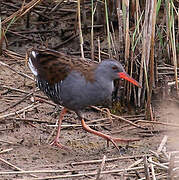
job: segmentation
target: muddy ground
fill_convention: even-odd
[[[102,159],[105,154],[108,160],[111,158],[126,157],[126,159],[118,160],[105,163],[104,170],[112,170],[126,168],[140,158],[138,157],[150,153],[150,150],[156,151],[158,148],[164,135],[169,135],[169,144],[174,144],[174,142],[178,137],[173,138],[171,131],[168,131],[168,127],[162,126],[151,126],[147,125],[150,131],[145,131],[128,125],[120,120],[114,120],[113,125],[107,116],[92,109],[87,109],[84,113],[89,120],[105,119],[95,123],[90,123],[95,129],[104,133],[109,134],[117,132],[112,136],[126,138],[140,138],[140,141],[131,143],[128,145],[124,144],[119,144],[120,152],[115,149],[113,145],[107,146],[105,140],[85,132],[81,127],[66,127],[62,128],[60,142],[69,148],[69,152],[50,145],[50,142],[54,139],[55,133],[51,136],[54,128],[49,125],[55,125],[59,112],[54,106],[44,103],[36,102],[38,106],[36,108],[24,111],[18,114],[9,116],[5,118],[1,118],[0,129],[0,137],[1,151],[8,149],[11,149],[9,151],[1,154],[1,158],[21,169],[26,171],[31,170],[75,170],[66,174],[77,174],[89,172],[96,172],[96,169],[100,167],[100,163],[94,163],[93,160]],[[1,72],[4,76],[1,76],[1,85],[20,89],[26,92],[32,92],[32,87],[34,86],[34,82],[23,78],[10,70],[1,66]],[[175,123],[178,121],[178,108],[174,105],[170,104],[170,106],[160,104],[160,107],[157,108],[160,116],[156,121]],[[14,104],[24,97],[24,93],[8,90],[5,88],[1,88],[1,92],[0,107],[1,111]],[[1,114],[1,116],[20,110],[33,104],[32,99],[32,95],[25,100]],[[70,112],[64,117],[63,125],[77,124],[80,125],[80,122],[74,112]],[[1,176],[1,179],[28,179],[34,176],[27,174],[11,175],[7,175]],[[15,63],[6,59],[6,63],[18,71],[24,72],[25,62]],[[0,161],[0,171],[2,172],[15,170],[15,168],[5,162]],[[104,174],[102,179],[120,179],[119,173],[109,173],[105,175]],[[65,174],[63,173],[37,173],[37,177],[45,177],[54,175]],[[76,165],[72,164],[76,162],[89,161],[89,160],[93,162],[88,164]],[[82,176],[77,179],[89,179],[93,177]],[[170,150],[177,150],[177,147],[168,146]],[[39,95],[44,96],[42,92],[38,92]],[[26,70],[27,74],[31,74],[29,70]],[[129,158],[129,156],[136,156],[136,158]]]
[[[43,177],[59,175],[79,174],[83,173],[96,172],[100,165],[100,163],[93,163],[93,160],[102,159],[105,154],[107,159],[114,158],[119,158],[119,159],[111,162],[106,162],[104,169],[106,171],[126,168],[131,164],[142,157],[146,154],[150,153],[150,150],[156,151],[158,148],[164,135],[169,135],[167,150],[177,150],[179,146],[177,140],[176,131],[168,130],[168,126],[146,125],[149,130],[144,130],[130,126],[119,120],[113,120],[113,124],[111,121],[106,115],[89,108],[84,113],[92,127],[93,128],[104,133],[109,134],[118,131],[112,136],[126,138],[140,138],[140,141],[131,143],[128,145],[119,143],[120,153],[115,149],[113,145],[107,146],[105,140],[90,134],[83,130],[82,127],[63,127],[61,133],[60,142],[64,145],[69,148],[69,152],[50,145],[50,143],[56,134],[51,135],[54,129],[55,128],[49,125],[54,125],[58,119],[59,112],[55,106],[46,103],[36,102],[38,106],[33,109],[25,110],[21,113],[3,118],[2,116],[20,110],[33,104],[32,99],[33,96],[30,96],[14,107],[10,108],[3,113],[1,113],[0,120],[0,132],[1,158],[8,162],[0,161],[0,172],[12,171],[17,170],[17,167],[25,171],[44,170],[73,170],[65,173],[39,173],[33,174],[39,177]],[[1,78],[1,85],[18,89],[28,92],[33,92],[34,82],[23,78],[10,70],[1,66],[0,70],[3,75]],[[172,103],[164,104],[160,102],[157,108],[157,117],[158,115],[157,121],[162,122],[177,123],[179,114],[178,113],[178,107]],[[1,88],[1,93],[0,106],[1,112],[17,102],[25,96],[24,93],[18,92],[5,88]],[[80,125],[80,122],[74,112],[70,112],[64,117],[63,125]],[[25,66],[25,62],[15,63],[7,59],[5,62],[15,69],[22,72],[27,72],[27,74],[31,75],[30,70],[24,71]],[[33,176],[28,174],[9,175],[9,174],[1,176],[1,179],[33,179]],[[102,175],[103,179],[120,179],[120,173],[109,173],[105,175]],[[79,165],[74,162],[82,162],[84,161],[92,161],[92,163]],[[83,176],[76,179],[90,179],[94,176]],[[102,120],[93,124],[90,120],[98,120]],[[37,94],[44,96],[40,91]],[[1,152],[9,149],[9,151],[2,153]],[[121,157],[126,157],[126,159],[120,159]],[[13,165],[8,165],[7,162],[11,163]],[[71,177],[67,179],[72,179]]]
[[[41,39],[44,43],[48,42],[49,47],[55,47],[61,44],[58,50],[65,52],[72,52],[79,55],[80,53],[79,38],[75,38],[63,45],[64,41],[74,35],[74,30],[68,31],[62,33],[62,29],[67,29],[74,28],[75,16],[74,12],[63,14],[59,10],[50,16],[55,19],[55,23],[47,21],[47,27],[43,24],[36,13],[32,12],[31,17],[30,29],[26,27],[26,18],[20,19],[11,26],[11,31],[18,32],[26,31],[25,36],[33,39],[35,42],[21,36],[15,35],[11,32],[7,33],[8,47],[4,46],[4,50],[7,49],[22,55],[19,59],[12,57],[5,50],[0,60],[8,65],[13,69],[0,65],[0,160],[0,179],[50,179],[50,176],[61,176],[56,179],[91,179],[93,179],[97,177],[89,173],[94,173],[99,169],[101,162],[95,162],[95,160],[102,159],[105,155],[107,160],[113,158],[117,158],[106,162],[102,171],[110,171],[104,174],[99,177],[104,180],[121,179],[124,172],[115,172],[115,170],[126,168],[137,160],[150,153],[150,149],[156,152],[165,134],[169,136],[166,147],[168,151],[178,150],[179,146],[178,141],[177,131],[171,127],[162,125],[155,125],[142,123],[139,125],[146,126],[145,130],[134,127],[118,119],[111,119],[105,114],[88,107],[84,112],[85,116],[92,128],[102,132],[116,137],[127,138],[140,138],[140,141],[129,143],[131,144],[119,143],[120,152],[117,151],[111,143],[108,148],[105,140],[84,131],[81,126],[76,114],[74,112],[70,112],[64,117],[63,126],[61,133],[60,142],[70,149],[68,151],[49,145],[55,136],[54,127],[58,118],[61,107],[57,107],[40,92],[35,86],[35,82],[16,73],[21,72],[34,77],[26,65],[25,57],[25,53],[28,48],[41,45]],[[179,118],[178,104],[170,100],[163,99],[162,101],[157,99],[153,101],[155,112],[155,121],[179,124]],[[139,179],[145,176],[142,170],[137,173],[126,173],[125,179]],[[86,56],[89,56],[88,49],[89,33],[84,36],[86,44]],[[134,122],[137,116],[125,113],[125,118],[128,114],[128,119]],[[41,98],[46,101],[34,101],[33,93]],[[34,32],[43,30],[53,30],[53,32],[49,32],[45,34]],[[40,171],[38,172],[16,174],[12,172],[22,172],[25,171]],[[104,39],[100,48],[105,48],[107,43]],[[137,119],[144,119],[144,114],[138,114]],[[100,35],[103,31],[99,30],[95,33]],[[100,120],[93,123],[92,120]],[[21,113],[17,111],[24,109]],[[11,172],[6,175],[5,172]],[[88,163],[82,161],[90,161]],[[54,170],[62,170],[58,172]],[[23,108],[30,107],[27,109]]]

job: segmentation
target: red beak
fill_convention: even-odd
[[[128,73],[123,72],[119,72],[121,73],[118,73],[119,77],[128,81],[141,88],[143,87],[138,83],[140,82],[138,82],[127,74]]]

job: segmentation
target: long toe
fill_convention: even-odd
[[[68,150],[68,151],[71,150],[67,147],[58,142],[59,141],[54,140],[50,145],[52,146],[56,146],[61,149]]]
[[[128,139],[114,138],[110,136],[106,138],[107,140],[107,147],[109,147],[109,142],[110,142],[115,146],[118,151],[120,151],[119,148],[116,143],[119,142],[129,143],[130,142],[138,141],[141,139],[137,138],[139,139],[135,138],[137,139]]]
[[[131,142],[140,141],[142,139],[138,138],[134,139],[129,139],[115,138],[111,138],[115,141],[113,142],[122,142],[127,143]]]
[[[107,136],[107,147],[109,147],[109,142],[110,142],[115,146],[118,151],[120,151],[119,148],[115,142],[115,139],[109,136],[108,138]]]

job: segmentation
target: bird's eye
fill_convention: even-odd
[[[117,66],[113,66],[112,68],[113,70],[117,70],[119,68]]]

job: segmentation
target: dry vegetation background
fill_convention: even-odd
[[[30,0],[26,1],[8,0],[0,0],[0,7],[0,179],[111,179],[148,179],[179,179],[179,117],[178,78],[179,52],[179,0],[146,0],[98,1]],[[70,148],[70,153],[49,145],[53,138],[60,107],[57,107],[36,88],[32,74],[26,66],[26,51],[33,47],[46,47],[74,55],[92,59],[98,61],[109,58],[118,59],[125,67],[126,71],[142,84],[142,89],[138,89],[124,82],[120,82],[120,88],[114,98],[114,102],[109,112],[107,108],[85,109],[85,116],[89,119],[88,124],[95,129],[117,137],[131,138],[138,137],[141,141],[128,144],[119,144],[120,154],[112,145],[106,148],[106,142],[101,139],[83,131],[75,114],[72,112],[66,116],[63,125],[61,142]],[[33,101],[37,96],[42,101]]]

